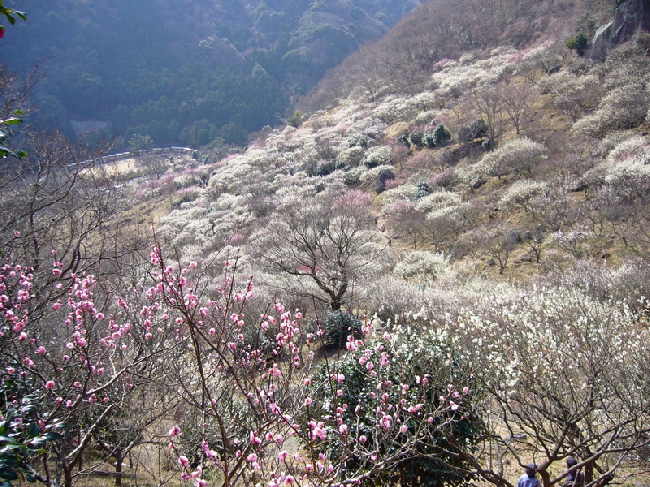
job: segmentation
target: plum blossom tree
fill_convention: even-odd
[[[511,171],[517,171],[524,172],[530,175],[535,166],[544,155],[546,151],[545,146],[526,137],[522,137],[510,140],[497,149],[483,156],[479,162],[470,167],[468,171],[470,175],[484,175],[495,176],[500,178]]]
[[[595,107],[598,101],[599,87],[599,80],[597,76],[593,74],[586,74],[580,75],[567,71],[563,71],[542,78],[538,81],[538,85],[541,89],[543,93],[549,93],[552,97],[556,108],[562,112],[570,116],[574,123],[588,110]]]
[[[346,296],[349,290],[359,278],[362,270],[369,267],[380,256],[382,249],[380,233],[374,228],[374,218],[370,211],[370,199],[367,193],[356,189],[343,193],[325,193],[316,198],[313,204],[304,205],[288,204],[284,212],[262,237],[263,254],[271,269],[302,281],[307,280],[316,285],[318,291],[309,294],[320,303],[327,303],[335,312],[346,303]]]
[[[504,95],[502,90],[498,87],[487,87],[477,91],[471,101],[473,110],[477,118],[485,121],[488,128],[488,136],[491,147],[496,148],[500,142],[504,126],[506,115],[504,108],[503,101]]]
[[[545,194],[548,184],[532,181],[518,180],[505,191],[499,202],[501,205],[508,206],[519,206],[526,211],[530,211],[529,201],[536,196]]]
[[[91,443],[96,430],[114,414],[127,396],[143,384],[153,368],[154,359],[165,350],[173,350],[177,343],[167,341],[164,327],[154,338],[144,317],[137,323],[124,318],[121,312],[129,309],[123,300],[95,302],[95,292],[97,283],[93,275],[70,276],[70,280],[60,280],[52,286],[69,286],[62,298],[52,302],[39,301],[34,293],[41,288],[33,283],[33,269],[5,263],[0,276],[2,291],[2,341],[0,349],[4,367],[0,373],[3,385],[17,378],[30,385],[11,396],[11,403],[18,405],[31,395],[37,395],[41,404],[32,428],[52,440],[48,450],[55,459],[53,472],[46,460],[48,453],[43,458],[43,468],[39,478],[49,486],[70,485],[81,468],[83,455]],[[60,273],[61,262],[55,261],[52,270],[55,275]],[[46,305],[50,308],[47,314],[39,313],[38,308]]]
[[[412,246],[415,251],[418,247],[418,239],[422,236],[426,215],[421,211],[416,210],[416,202],[409,200],[398,200],[390,205],[386,210],[386,215],[388,218],[387,226],[393,237],[404,237],[412,240]]]
[[[134,240],[125,234],[126,226],[110,225],[110,219],[123,207],[124,201],[120,190],[116,188],[116,180],[91,162],[94,155],[75,146],[60,133],[32,132],[25,145],[28,155],[21,164],[8,166],[0,176],[2,210],[0,214],[0,244],[5,255],[22,264],[34,268],[34,274],[46,276],[35,280],[36,284],[52,290],[50,283],[59,276],[75,272],[79,274],[86,271],[96,274],[95,267],[108,258],[109,252],[114,260],[120,260]],[[56,276],[50,272],[51,249],[57,249],[56,260],[63,264]],[[38,297],[46,295],[39,292]],[[137,245],[128,250],[137,249]]]
[[[502,100],[503,108],[508,118],[515,128],[516,134],[520,134],[525,125],[533,103],[535,92],[533,88],[526,84],[510,86],[508,90],[503,88],[504,95]]]
[[[474,303],[472,309],[464,309],[458,316],[447,319],[451,330],[469,330],[468,344],[473,343],[472,360],[485,365],[480,374],[489,393],[497,442],[521,465],[533,459],[545,487],[563,482],[568,473],[563,467],[565,457],[576,456],[584,472],[587,485],[602,486],[618,475],[622,479],[646,469],[643,462],[628,461],[638,455],[648,446],[648,415],[650,411],[645,373],[648,363],[647,328],[627,304],[608,299],[600,300],[577,288],[556,287],[551,289],[533,288],[519,291],[513,295],[485,296],[481,304]],[[527,438],[524,446],[510,440],[514,437]],[[584,274],[579,280],[590,279]]]

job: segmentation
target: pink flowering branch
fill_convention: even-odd
[[[392,337],[386,333],[379,341],[372,341],[373,330],[370,321],[363,325],[364,338],[349,336],[343,356],[349,357],[363,369],[363,380],[388,392],[375,393],[367,407],[374,411],[371,438],[365,437],[360,426],[365,414],[359,407],[351,414],[346,403],[348,383],[343,360],[324,360],[324,377],[315,365],[313,347],[318,345],[323,331],[319,328],[316,334],[304,334],[301,312],[288,310],[278,302],[258,317],[247,315],[247,303],[255,297],[252,279],[238,283],[235,266],[226,265],[220,285],[210,288],[201,276],[197,265],[170,266],[156,246],[150,255],[155,270],[151,275],[157,283],[146,292],[151,303],[156,303],[166,320],[176,324],[179,335],[187,337],[194,360],[181,387],[195,409],[182,424],[170,429],[170,450],[177,455],[183,478],[200,487],[205,483],[203,476],[207,469],[217,469],[223,476],[223,485],[228,486],[244,479],[248,482],[265,482],[269,484],[348,485],[376,476],[385,468],[393,468],[418,454],[417,446],[429,441],[433,430],[447,431],[451,425],[468,417],[460,409],[469,389],[449,386],[443,396],[431,401],[429,376],[417,377],[416,384],[391,383],[387,372],[398,366],[392,364]],[[292,456],[285,450],[284,442],[293,437],[303,447]],[[364,459],[358,471],[343,471],[344,466],[356,457]],[[199,459],[184,452],[196,447],[201,444]],[[335,455],[329,450],[333,440],[341,447]],[[353,424],[344,421],[349,412],[354,419]],[[384,452],[384,445],[392,442],[396,446]],[[190,433],[197,427],[200,436]],[[192,426],[201,417],[202,424]],[[271,343],[262,349],[259,344]]]
[[[121,409],[126,397],[139,388],[148,384],[146,377],[158,357],[172,352],[174,347],[163,341],[147,340],[144,327],[126,312],[127,305],[122,300],[106,301],[103,310],[95,303],[95,291],[103,292],[92,275],[67,275],[63,272],[55,272],[56,279],[51,285],[59,290],[51,295],[40,296],[41,285],[34,285],[35,274],[22,266],[5,264],[0,271],[0,335],[3,339],[0,345],[0,352],[5,366],[0,372],[0,380],[3,384],[18,376],[30,386],[23,394],[36,394],[41,400],[39,427],[44,432],[51,431],[65,424],[61,437],[50,443],[56,459],[56,470],[53,474],[46,469],[44,479],[70,485],[86,449],[97,432]],[[48,296],[62,296],[49,304],[50,314],[43,314],[37,310],[47,302]],[[55,260],[53,267],[54,271],[61,270],[61,264]],[[20,403],[21,395],[9,397],[15,403]],[[166,333],[165,328],[159,328],[162,335]],[[70,283],[64,289],[61,283]]]

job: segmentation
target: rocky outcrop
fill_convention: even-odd
[[[375,189],[376,193],[379,194],[386,190],[386,183],[387,181],[395,179],[395,174],[390,170],[386,169],[379,172],[378,178]]]
[[[650,31],[650,0],[628,0],[623,3],[615,10],[614,17],[609,23],[600,27],[594,36],[590,53],[591,57],[599,59],[604,57],[608,49],[612,48],[631,39],[634,34],[640,30]]]

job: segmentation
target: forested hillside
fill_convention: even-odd
[[[401,17],[420,2],[413,0],[354,1],[318,2],[303,0],[272,1],[144,0],[90,1],[65,0],[54,5],[44,0],[29,3],[29,22],[17,24],[4,38],[0,60],[13,70],[26,71],[39,62],[48,74],[38,88],[39,118],[50,127],[61,125],[72,135],[72,121],[98,121],[105,137],[120,136],[128,143],[134,133],[150,136],[156,145],[206,145],[219,136],[226,143],[245,145],[248,133],[276,124],[284,117],[291,101],[305,93],[331,68],[368,40],[379,38]],[[84,131],[83,124],[76,124],[77,131]]]
[[[238,154],[207,145],[194,150],[144,151],[107,158],[70,143],[59,133],[28,131],[17,138],[21,105],[26,104],[31,81],[0,71],[2,148],[0,246],[6,264],[0,269],[0,351],[3,360],[0,432],[0,477],[10,481],[20,477],[56,487],[113,476],[117,485],[164,485],[180,481],[195,486],[288,486],[515,487],[525,467],[545,487],[646,486],[650,463],[650,114],[650,8],[645,0],[438,0],[421,4],[378,41],[365,45],[326,75],[302,102],[290,125],[264,129]]]

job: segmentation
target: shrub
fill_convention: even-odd
[[[328,312],[325,322],[321,327],[323,333],[321,337],[322,343],[327,347],[339,349],[344,349],[347,338],[351,335],[357,337],[361,335],[363,323],[353,315],[343,310],[338,310],[333,312]]]
[[[379,194],[385,190],[387,181],[396,179],[393,171],[385,169],[380,172],[378,176],[377,181],[375,188],[376,193]]]
[[[487,136],[489,128],[485,121],[482,119],[478,119],[470,125],[469,129],[472,136],[472,140],[478,138]]]
[[[472,479],[460,458],[466,458],[463,452],[472,449],[484,428],[479,416],[472,414],[470,388],[456,389],[456,385],[467,380],[472,372],[449,342],[434,332],[419,334],[407,328],[393,338],[386,334],[384,339],[369,343],[363,354],[352,353],[335,363],[321,366],[308,390],[309,397],[314,400],[310,410],[324,415],[334,409],[340,427],[346,434],[329,433],[325,445],[328,455],[334,458],[342,451],[348,451],[350,443],[360,445],[357,454],[347,457],[346,471],[373,473],[368,480],[374,485],[397,485],[400,478],[407,481],[406,485],[418,485],[426,487],[459,486]],[[407,446],[418,453],[390,468],[375,469],[375,460],[363,452],[375,448],[387,455],[401,455]],[[339,400],[333,404],[328,394],[332,369],[344,381]],[[451,397],[451,409],[440,418],[429,417],[430,410]],[[392,408],[396,401],[402,407]],[[304,417],[306,424],[312,417]]]
[[[337,166],[335,161],[321,161],[317,162],[316,175],[321,176],[321,177],[326,176],[330,174],[336,170]]]
[[[425,135],[423,131],[417,130],[413,130],[408,136],[408,141],[413,145],[420,147],[424,145],[425,145]]]
[[[416,191],[414,195],[414,199],[417,200],[421,199],[431,193],[431,189],[428,183],[424,181],[419,181],[416,185]]]
[[[615,87],[604,96],[595,112],[578,120],[573,127],[576,132],[587,135],[602,137],[609,131],[632,128],[644,122],[650,103],[650,98],[643,83],[631,82],[624,86]]]
[[[443,124],[439,124],[436,128],[433,133],[433,138],[436,146],[444,146],[451,138],[451,134],[449,130],[445,128]]]
[[[575,50],[579,56],[583,57],[589,45],[589,38],[585,32],[579,32],[578,34],[566,41],[566,45],[568,49]]]
[[[404,279],[413,278],[418,278],[424,280],[435,279],[444,272],[448,264],[448,259],[441,254],[423,250],[416,250],[407,254],[399,261],[394,270],[394,274]]]
[[[296,110],[292,116],[291,116],[287,122],[291,127],[298,128],[302,124],[303,118],[301,112],[297,111]]]
[[[423,134],[423,145],[425,145],[430,148],[437,146],[434,134],[428,131]]]
[[[0,433],[3,439],[3,447],[0,451],[0,476],[5,486],[12,486],[11,482],[20,478],[32,483],[36,481],[36,472],[33,466],[38,455],[48,443],[62,439],[62,435],[56,432],[46,432],[39,424],[39,419],[47,414],[43,409],[43,401],[45,394],[39,391],[36,381],[25,379],[26,373],[22,371],[18,374],[2,374],[3,396],[0,400],[0,410],[4,416],[0,427]],[[61,423],[59,427],[64,428],[66,423]]]
[[[391,148],[387,146],[376,146],[378,147],[373,147],[367,150],[363,159],[363,163],[366,167],[370,168],[374,168],[383,165],[389,165],[391,162]]]
[[[451,138],[451,134],[449,130],[445,128],[443,124],[439,124],[433,131],[429,130],[423,131],[419,130],[415,130],[410,133],[408,139],[412,145],[419,146],[417,147],[427,146],[431,148],[445,145]]]

